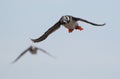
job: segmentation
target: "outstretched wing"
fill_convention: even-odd
[[[38,48],[38,50],[42,51],[44,53],[53,58],[57,58],[55,57],[49,53],[45,50],[41,48]]]
[[[82,21],[90,24],[96,26],[104,26],[105,24],[106,23],[102,24],[97,24],[86,20],[81,18],[73,17],[74,20],[78,21]]]
[[[59,28],[60,28],[61,23],[58,21],[55,25],[50,28],[40,37],[36,39],[30,39],[34,42],[40,42],[46,39],[48,36]]]
[[[12,63],[14,63],[20,59],[30,48],[31,47],[28,48],[19,55]]]

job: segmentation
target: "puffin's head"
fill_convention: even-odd
[[[61,24],[66,24],[70,22],[70,16],[62,16],[60,20]]]

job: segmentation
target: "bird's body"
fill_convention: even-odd
[[[31,46],[28,51],[32,54],[37,54],[38,48],[37,47]]]
[[[60,20],[61,24],[62,25],[66,28],[68,29],[69,33],[73,31],[74,29],[78,29],[78,27],[82,29],[79,29],[80,31],[84,29],[82,27],[78,25],[77,21],[72,17],[74,16],[65,15],[67,16],[62,16]]]
[[[49,53],[43,49],[33,46],[31,46],[29,47],[18,56],[12,63],[14,63],[20,59],[23,55],[29,51],[31,54],[37,54],[38,49],[39,50],[48,55],[54,58],[56,58]]]
[[[78,25],[79,24],[75,21],[72,21],[66,24],[64,24],[62,25],[68,29],[75,29]]]
[[[61,24],[62,25],[67,28],[69,33],[71,33],[74,29],[82,31],[84,29],[82,27],[78,25],[77,21],[80,21],[85,22],[92,25],[97,26],[103,26],[106,24],[98,24],[90,22],[81,18],[74,17],[69,15],[65,15],[67,16],[62,16],[58,22],[50,28],[40,37],[36,39],[30,39],[34,42],[40,42],[46,39],[49,35],[55,31],[60,28]]]

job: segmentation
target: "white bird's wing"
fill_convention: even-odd
[[[45,50],[41,48],[38,48],[38,50],[42,51],[44,53],[53,58],[57,58],[55,57],[49,53]]]
[[[12,63],[14,63],[20,59],[30,48],[31,47],[28,48],[19,55]]]

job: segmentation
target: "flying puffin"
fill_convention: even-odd
[[[28,51],[32,54],[37,54],[38,49],[39,50],[48,55],[49,56],[54,57],[52,58],[56,58],[43,49],[33,46],[31,46],[29,47],[18,56],[12,63],[15,63],[17,61]]]
[[[91,22],[88,21],[84,19],[76,17],[74,17],[70,15],[64,15],[66,16],[62,16],[58,22],[46,31],[43,35],[36,39],[31,39],[34,43],[43,41],[44,40],[52,33],[58,29],[59,29],[62,24],[65,28],[67,28],[69,33],[71,33],[74,29],[82,31],[84,29],[82,27],[78,25],[77,21],[81,21],[95,26],[104,26],[105,24],[106,23],[102,24],[98,24]]]

